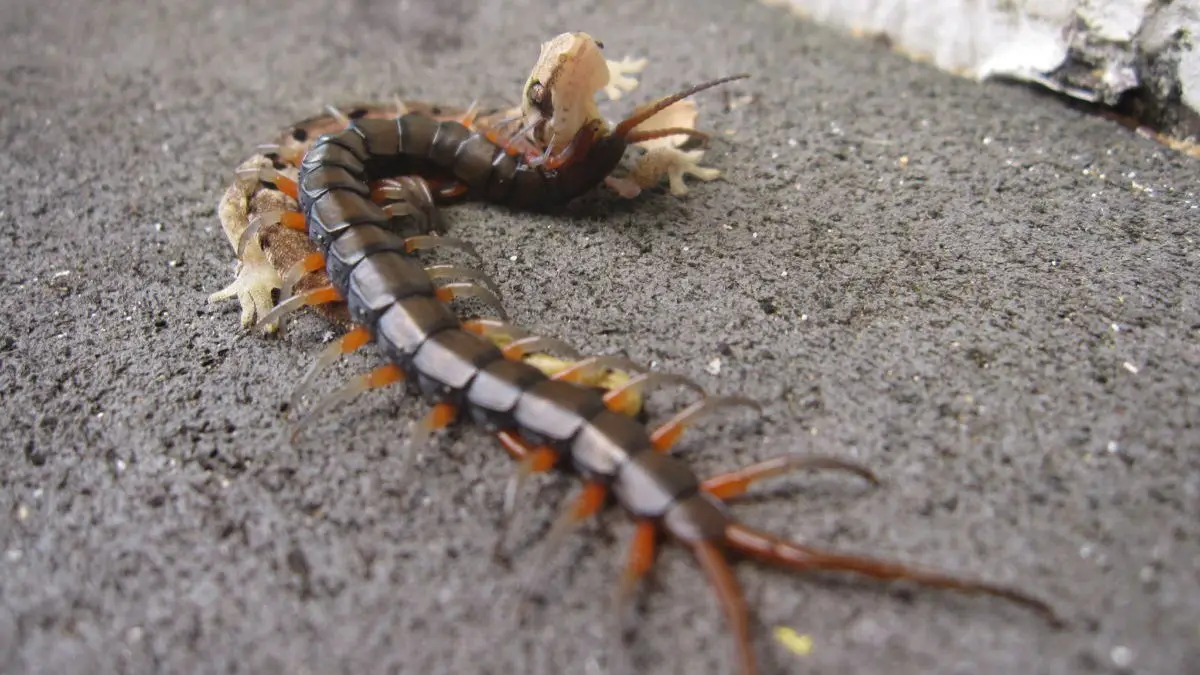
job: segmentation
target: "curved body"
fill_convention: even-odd
[[[867,469],[831,457],[786,455],[701,481],[685,463],[666,453],[690,420],[716,405],[748,403],[737,397],[701,399],[652,432],[631,416],[615,390],[608,393],[561,377],[573,368],[551,376],[520,360],[519,343],[551,339],[527,338],[503,347],[470,329],[445,303],[452,298],[414,254],[416,240],[430,241],[421,214],[377,204],[388,196],[373,192],[373,183],[396,176],[441,177],[463,186],[468,196],[525,209],[560,206],[600,183],[620,159],[633,124],[623,124],[610,136],[585,127],[564,162],[558,157],[537,166],[460,123],[410,114],[391,120],[353,120],[345,130],[320,137],[303,157],[294,191],[302,213],[284,214],[309,234],[332,286],[309,293],[328,301],[345,300],[355,329],[325,351],[318,366],[331,354],[373,341],[388,363],[330,398],[339,401],[364,389],[401,381],[435,406],[413,435],[416,439],[457,419],[469,419],[494,435],[521,464],[518,476],[555,467],[577,474],[586,484],[582,496],[550,532],[552,540],[560,539],[567,527],[596,512],[610,496],[639,523],[618,598],[625,598],[651,565],[659,531],[689,546],[714,587],[735,636],[740,673],[757,673],[746,606],[724,555],[725,549],[798,571],[846,571],[884,580],[903,579],[938,587],[994,595],[1027,606],[1055,623],[1059,621],[1048,604],[1019,589],[967,579],[893,562],[834,552],[781,539],[736,521],[724,505],[759,479],[798,469],[836,469],[876,481]]]
[[[409,113],[393,120],[383,119],[355,120],[343,131],[321,137],[305,155],[299,179],[301,208],[307,216],[314,200],[332,191],[340,195],[333,200],[341,200],[347,192],[369,197],[368,182],[380,178],[407,174],[442,175],[452,178],[466,188],[468,196],[523,209],[548,209],[562,206],[596,186],[618,165],[626,148],[622,138],[606,137],[593,146],[586,161],[568,163],[561,167],[532,166],[529,162],[488,139],[485,133],[473,131],[457,121],[437,121],[421,113]],[[346,204],[346,208],[361,209],[373,204],[368,200]],[[326,234],[312,233],[317,244]],[[361,211],[343,215],[366,216]]]
[[[536,368],[508,359],[494,343],[464,329],[458,317],[436,297],[433,281],[414,256],[405,252],[405,237],[415,232],[412,216],[391,217],[370,198],[370,182],[390,176],[439,170],[450,173],[473,193],[498,203],[527,208],[563,204],[597,184],[620,158],[624,143],[596,145],[604,162],[579,162],[553,171],[530,166],[457,122],[437,122],[415,113],[392,120],[357,120],[343,131],[320,138],[304,157],[297,182],[299,201],[313,243],[324,253],[331,283],[347,301],[352,320],[369,331],[384,357],[404,371],[407,383],[431,402],[449,404],[489,431],[511,431],[530,445],[550,448],[558,454],[560,464],[593,481],[611,486],[614,497],[634,516],[661,520],[670,534],[689,541],[722,537],[729,518],[720,502],[699,490],[700,481],[682,461],[655,451],[648,430],[631,417],[609,410],[599,390],[549,378]]]

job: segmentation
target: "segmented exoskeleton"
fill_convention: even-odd
[[[344,130],[319,138],[303,157],[295,183],[270,169],[254,169],[260,180],[271,182],[298,201],[301,211],[279,214],[285,226],[305,230],[319,251],[300,271],[324,268],[331,284],[285,300],[262,321],[267,324],[304,305],[346,301],[354,328],[325,352],[335,356],[373,341],[387,363],[350,383],[319,407],[369,389],[403,381],[434,405],[410,436],[410,454],[432,432],[462,418],[497,436],[505,448],[520,464],[519,475],[557,468],[582,478],[584,491],[552,529],[552,541],[613,499],[638,522],[621,589],[625,597],[650,567],[659,535],[664,533],[690,548],[715,588],[736,639],[738,662],[743,675],[756,673],[746,608],[724,552],[731,551],[796,570],[848,571],[882,579],[905,579],[935,586],[991,594],[1023,604],[1056,621],[1051,607],[1021,590],[790,542],[735,521],[725,505],[759,479],[802,468],[833,468],[876,480],[866,468],[830,457],[786,455],[702,481],[683,461],[667,453],[687,426],[706,413],[729,405],[756,405],[738,397],[704,397],[653,430],[629,415],[629,398],[650,385],[681,379],[644,371],[622,359],[595,356],[551,376],[519,360],[525,352],[551,344],[550,339],[526,335],[498,320],[462,320],[446,303],[462,294],[485,298],[501,312],[499,300],[479,273],[472,281],[441,285],[414,253],[429,246],[464,246],[456,239],[430,236],[430,213],[439,193],[444,197],[476,198],[523,208],[544,208],[565,203],[600,183],[620,159],[636,125],[662,106],[730,78],[687,89],[622,122],[610,133],[588,124],[564,152],[540,157],[518,150],[493,132],[473,131],[462,123],[410,113],[393,120],[353,120]],[[619,367],[637,373],[628,383],[605,391],[577,382],[589,369]],[[518,337],[502,348],[484,335],[499,329]],[[427,191],[423,178],[440,182],[440,190]]]

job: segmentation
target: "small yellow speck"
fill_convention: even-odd
[[[800,656],[807,656],[812,652],[813,646],[813,638],[809,635],[797,633],[794,629],[784,626],[779,626],[774,629],[774,635],[777,641],[781,643],[787,649]]]

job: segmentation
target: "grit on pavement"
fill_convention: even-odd
[[[441,436],[405,474],[399,448],[426,404],[383,390],[324,413],[293,443],[282,404],[331,329],[315,315],[302,315],[282,338],[242,330],[235,302],[209,306],[205,297],[233,280],[233,257],[215,210],[235,166],[281,128],[332,103],[402,97],[458,104],[513,102],[544,40],[571,29],[600,37],[610,57],[646,56],[641,88],[603,110],[615,118],[635,104],[705,79],[745,71],[753,78],[697,96],[701,127],[714,133],[706,161],[726,174],[679,199],[658,188],[629,203],[604,195],[562,215],[531,215],[478,204],[446,209],[452,233],[476,244],[516,323],[593,353],[616,353],[694,378],[713,394],[743,394],[764,402],[765,418],[724,414],[692,429],[677,450],[705,476],[788,451],[831,454],[868,464],[885,479],[878,489],[829,473],[774,480],[734,510],[745,521],[781,535],[1020,585],[1052,601],[1069,623],[1062,631],[1003,601],[825,575],[800,576],[743,561],[735,566],[751,607],[762,673],[1146,673],[1176,675],[1200,663],[1200,477],[1197,163],[1111,122],[1019,85],[968,82],[757,3],[675,1],[598,4],[580,0],[147,3],[13,0],[4,4],[0,241],[4,261],[0,305],[0,669],[9,673],[607,673],[613,595],[632,525],[616,510],[585,526],[550,563],[540,560],[546,529],[578,484],[566,475],[541,477],[521,494],[508,568],[491,557],[511,462],[491,439],[468,425]],[[730,673],[733,643],[714,597],[687,550],[667,543],[639,604],[627,651],[638,673]],[[322,381],[323,390],[380,362],[366,351]],[[807,638],[809,649],[789,649],[774,636],[780,626]],[[538,591],[524,606],[517,601],[528,578]]]

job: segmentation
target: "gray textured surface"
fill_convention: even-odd
[[[760,621],[756,640],[766,673],[1097,673],[1132,655],[1132,673],[1196,673],[1200,595],[1200,462],[1197,458],[1197,165],[1105,121],[1082,116],[1023,88],[965,82],[761,7],[734,3],[646,2],[599,12],[586,2],[402,3],[195,3],[196,7],[18,0],[4,4],[3,103],[0,382],[5,420],[0,436],[0,655],[6,672],[296,672],[595,673],[603,655],[609,596],[630,527],[617,513],[582,534],[542,576],[549,600],[517,627],[511,617],[520,576],[488,558],[508,462],[489,440],[469,428],[452,433],[419,463],[420,485],[405,484],[395,451],[420,406],[380,392],[326,416],[296,445],[285,443],[278,408],[326,329],[310,317],[281,341],[241,333],[235,306],[206,307],[204,296],[231,280],[230,254],[213,212],[232,166],[278,127],[331,101],[403,95],[460,101],[507,98],[521,83],[542,39],[569,28],[603,37],[610,52],[651,58],[639,99],[709,76],[747,70],[757,76],[736,90],[758,100],[728,111],[717,94],[700,98],[703,125],[723,131],[708,158],[729,175],[680,201],[660,193],[570,218],[525,216],[469,206],[450,213],[455,232],[480,246],[518,321],[592,351],[618,351],[697,378],[716,393],[745,393],[769,403],[763,426],[705,424],[680,449],[706,471],[727,468],[794,447],[861,458],[889,480],[877,491],[834,477],[799,477],[738,512],[772,531],[1006,580],[1022,580],[1060,606],[1072,625],[1059,633],[1005,604],[935,592],[901,596],[868,584],[796,577],[744,563],[737,570]],[[647,673],[728,673],[730,642],[704,582],[682,550],[666,549],[631,652]],[[545,481],[526,497],[514,544],[526,547],[517,567],[538,563],[536,543],[569,483]],[[814,636],[813,653],[796,658],[770,638],[776,624]]]
[[[818,22],[886,38],[902,52],[917,56],[948,70],[981,78],[998,76],[1030,81],[1087,101],[1118,107],[1121,112],[1177,139],[1195,139],[1200,133],[1200,0],[1039,0],[1030,3],[1007,0],[762,0],[768,4],[785,5]]]

